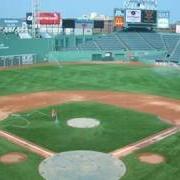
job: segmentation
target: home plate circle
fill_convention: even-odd
[[[96,127],[100,125],[100,122],[98,120],[91,118],[74,118],[72,119],[71,119],[67,121],[67,125],[75,128],[92,128]]]
[[[86,151],[68,151],[70,152],[66,152],[54,155],[55,156],[50,157],[42,162],[39,167],[39,171],[42,177],[46,179],[47,180],[60,180],[58,179],[65,180],[119,180],[125,174],[126,170],[126,168],[124,164],[121,160],[117,159],[109,154],[101,153],[102,152]]]

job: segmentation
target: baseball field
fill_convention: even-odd
[[[157,67],[148,65],[136,64],[88,64],[65,64],[43,65],[29,67],[0,70],[0,131],[6,132],[19,138],[55,153],[77,150],[89,150],[110,153],[135,144],[174,127],[179,127],[180,123],[180,69],[171,67]],[[180,152],[180,136],[178,130],[175,135],[165,138],[159,138],[157,142],[150,146],[151,142],[143,145],[138,151],[133,151],[126,156],[119,154],[117,157],[121,158],[126,165],[127,171],[122,180],[131,180],[135,179],[140,180],[148,179],[167,180],[175,180],[180,178],[180,159],[178,155]],[[0,179],[5,180],[43,179],[38,173],[38,167],[43,158],[24,147],[11,142],[11,140],[0,135],[0,175]],[[99,125],[93,128],[75,128],[68,125],[68,121],[75,118],[83,118],[85,117],[94,119],[98,121]],[[12,159],[7,156],[3,162],[3,157],[9,153],[19,153],[20,157],[18,162],[7,162]],[[52,118],[52,111],[54,108],[57,113],[56,123]],[[159,158],[149,156],[155,154],[161,156],[161,162],[155,161]],[[144,154],[149,158],[146,162],[141,156]]]

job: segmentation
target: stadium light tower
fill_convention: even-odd
[[[157,8],[158,0],[124,0],[124,8],[127,9],[142,9],[153,10],[157,10]]]
[[[40,0],[32,0],[32,13],[33,17],[32,24],[32,29],[33,37],[35,37],[36,38],[39,32],[39,26],[38,28],[39,22],[39,18],[38,18],[40,7]]]

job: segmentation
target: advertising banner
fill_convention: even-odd
[[[125,14],[125,10],[123,9],[115,8],[114,11],[114,16],[124,16]]]
[[[104,21],[102,20],[95,20],[94,23],[94,28],[97,29],[95,28],[99,29],[103,29],[104,27]]]
[[[13,27],[11,28],[16,27],[22,27],[23,21],[24,23],[23,19],[19,19],[9,18],[4,18],[0,19],[0,27]]]
[[[30,13],[26,13],[26,22],[28,25],[32,25],[33,17],[33,16],[32,12],[28,12]]]
[[[124,17],[122,16],[116,16],[114,20],[114,27],[120,27],[120,28],[124,27]]]
[[[176,25],[176,33],[180,33],[180,25]]]
[[[142,10],[141,14],[142,12],[142,23],[152,24],[156,24],[157,22],[157,11],[153,10]]]
[[[41,12],[40,14],[39,12],[38,18],[39,24],[44,25],[59,25],[60,23],[60,14],[55,12],[56,13],[45,12]]]
[[[162,29],[165,28],[163,29],[168,28],[169,28],[169,19],[165,18],[158,18],[157,27]]]
[[[129,23],[141,23],[141,10],[126,10],[126,22]]]
[[[157,27],[159,28],[163,28],[161,29],[165,28],[169,28],[170,24],[170,12],[168,11],[157,11]]]
[[[42,12],[38,14],[38,20],[39,24],[44,25],[58,25],[60,24],[60,20],[61,20],[60,14],[55,12],[56,13],[46,12]],[[32,25],[33,20],[33,16],[32,12],[28,12],[27,14],[26,12],[26,22],[28,25]]]
[[[62,24],[62,28],[70,28],[74,29],[75,27],[75,19],[63,19]]]
[[[31,55],[26,55],[22,56],[22,64],[25,65],[29,64],[33,64],[33,55],[29,54]]]
[[[92,20],[80,19],[76,19],[75,22],[75,28],[80,29],[92,29],[93,27],[93,21]]]

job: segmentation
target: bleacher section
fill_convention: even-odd
[[[157,33],[146,33],[140,32],[142,33],[139,33],[146,42],[148,42],[149,45],[153,48],[157,50],[160,50],[165,49],[164,43],[163,43],[161,35]]]
[[[79,50],[91,50],[89,51],[94,50],[100,49],[99,48],[99,46],[95,43],[97,42],[91,41],[87,42],[83,44],[80,44],[78,47]]]
[[[152,60],[157,58],[162,59],[166,57],[170,60],[176,60],[180,61],[180,35],[175,34],[171,33],[165,33],[145,32],[116,32],[116,33],[100,35],[89,36],[87,40],[86,38],[88,37],[74,37],[77,39],[73,39],[73,37],[64,37],[66,43],[65,47],[59,49],[66,51],[66,50],[73,51],[107,51],[120,51],[118,52],[127,51],[135,51],[133,52],[140,51],[144,52],[148,51],[150,52],[154,51],[161,52],[159,57],[155,54],[151,55],[151,53],[145,54],[142,53],[144,57],[148,57],[147,58]],[[62,41],[61,44],[63,44]]]
[[[175,47],[180,37],[179,35],[167,34],[154,33],[132,32],[118,32],[120,33],[116,33],[105,35],[104,35],[93,36],[91,40],[79,43],[78,43],[76,47],[72,47],[78,50],[98,50],[96,49],[103,50],[108,50],[106,51],[113,50],[139,50],[137,51],[146,50],[167,50],[167,52],[171,53]],[[69,45],[67,48],[68,49]]]
[[[139,33],[133,32],[124,32],[122,33],[117,33],[117,35],[122,42],[127,46],[129,50],[153,50],[153,48],[141,37]]]
[[[109,51],[112,50],[122,50],[127,49],[125,45],[123,45],[123,43],[117,38],[115,34],[110,34],[112,35],[107,35],[99,36],[95,37],[94,40],[100,49],[103,50]]]
[[[172,53],[171,57],[169,58],[173,61],[178,61],[180,64],[180,38],[179,41],[178,41],[176,46],[173,52]]]
[[[165,34],[167,35],[162,35],[166,48],[168,53],[171,54],[174,49],[175,48],[177,43],[180,38],[180,36],[175,34],[174,35],[172,34]]]

